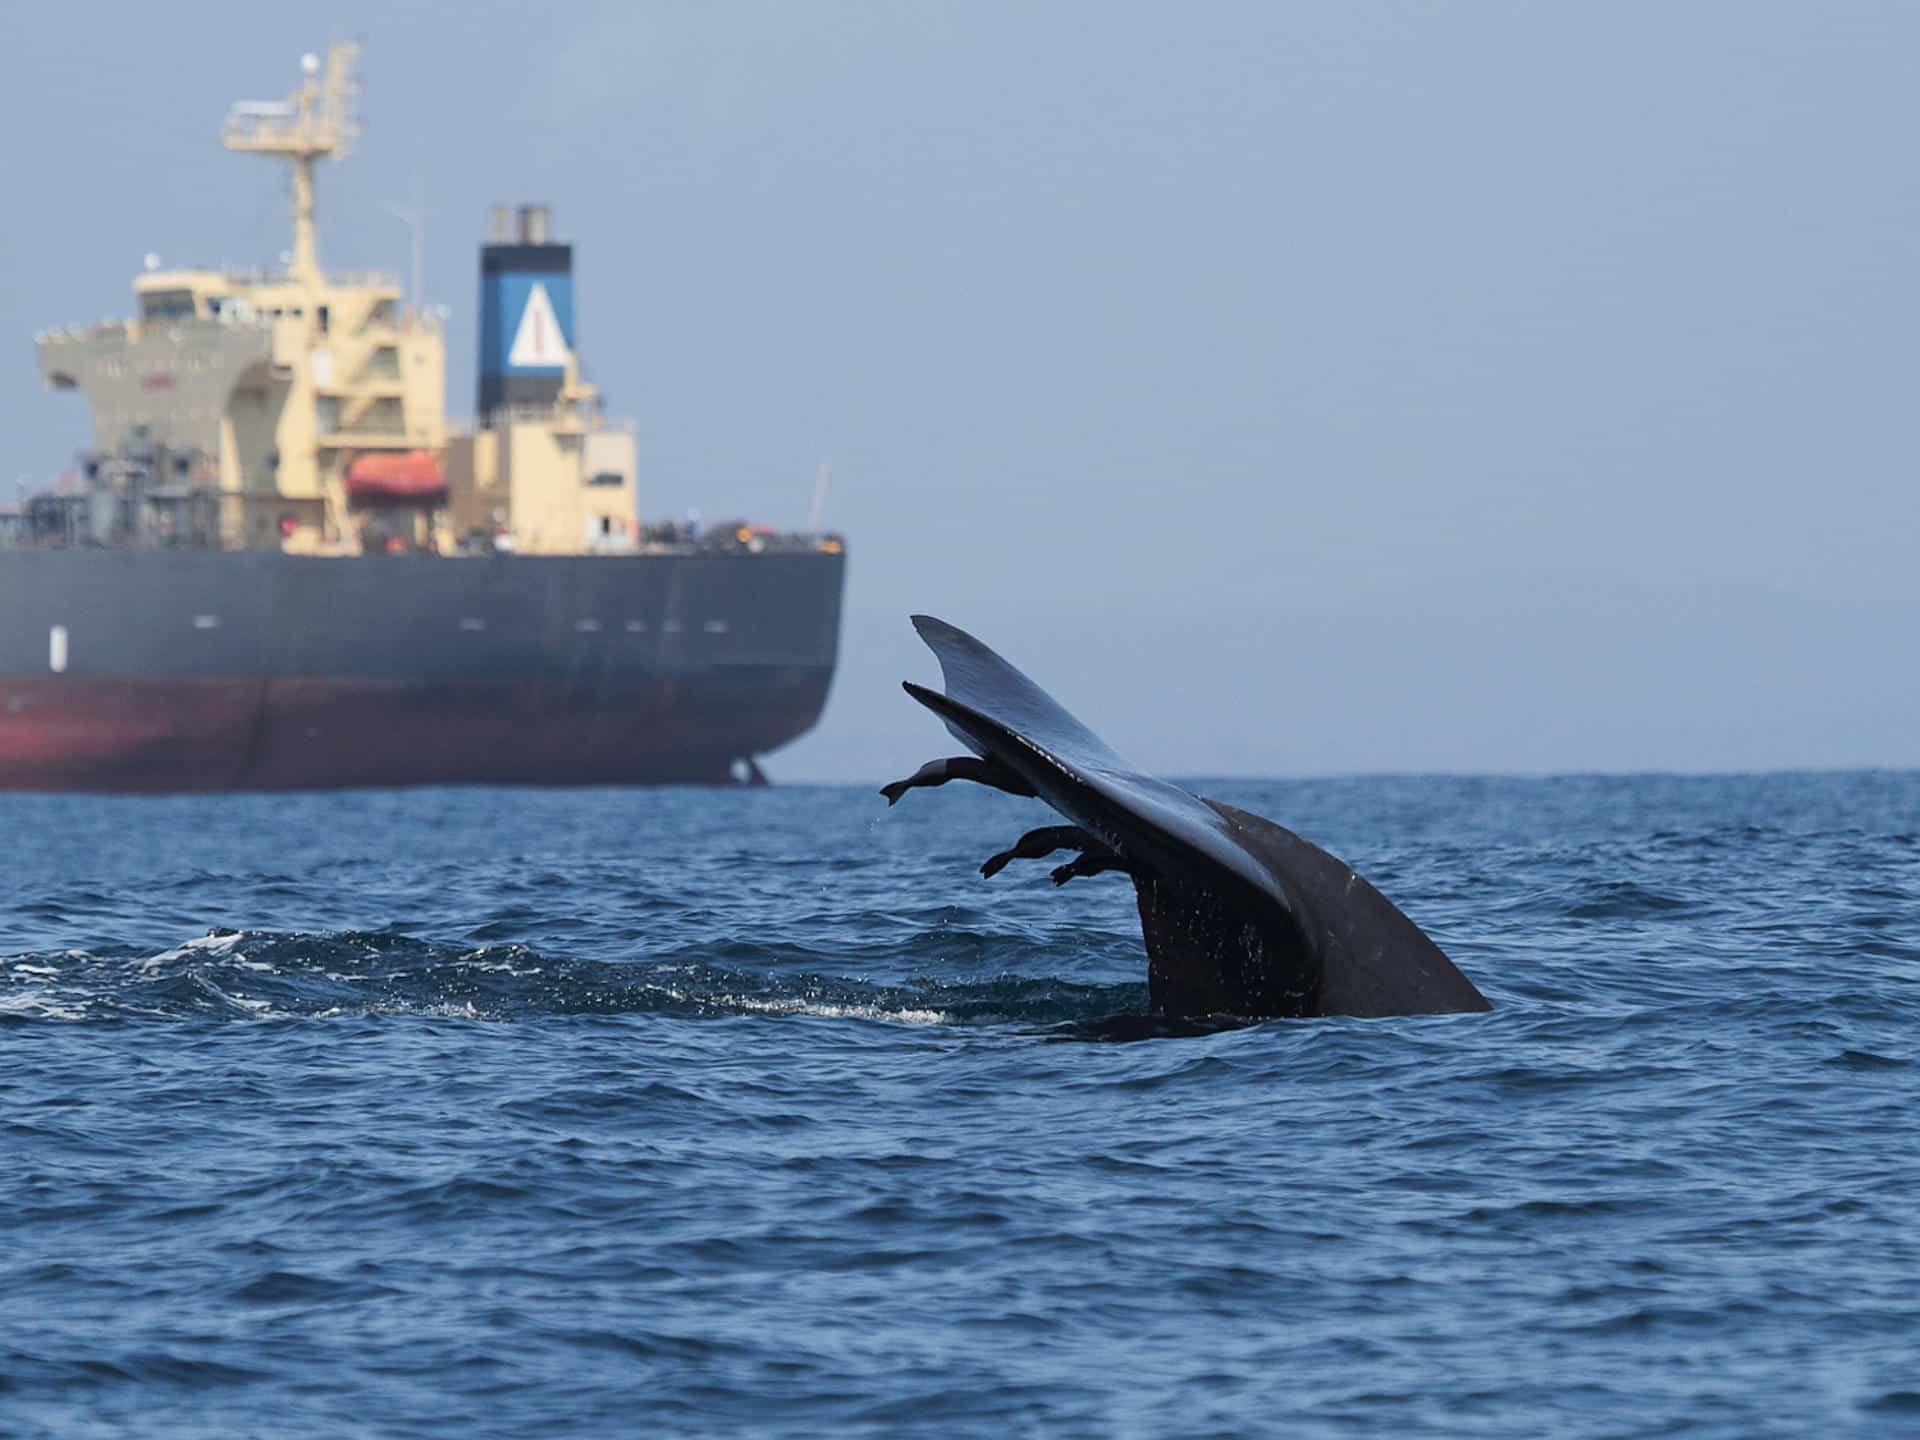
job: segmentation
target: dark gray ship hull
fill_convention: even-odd
[[[747,763],[806,732],[819,718],[836,661],[845,556],[817,551],[688,553],[577,557],[290,556],[272,552],[73,550],[0,551],[0,789],[144,791],[317,788],[438,783],[564,784],[727,783]]]

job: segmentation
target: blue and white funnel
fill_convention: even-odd
[[[483,419],[505,406],[551,405],[560,393],[575,342],[571,246],[549,240],[549,214],[544,206],[519,206],[508,229],[506,211],[496,209],[492,239],[482,247],[477,417]]]

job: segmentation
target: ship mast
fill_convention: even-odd
[[[352,74],[359,47],[350,41],[332,44],[324,63],[312,53],[302,57],[303,84],[283,102],[241,101],[232,106],[222,127],[222,142],[228,149],[276,156],[289,161],[293,180],[294,238],[290,276],[298,283],[314,287],[322,283],[315,234],[314,166],[319,159],[343,154],[359,128],[350,110],[350,100],[358,88]]]

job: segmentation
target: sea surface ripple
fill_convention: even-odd
[[[984,882],[976,865],[1048,812],[960,785],[887,808],[870,790],[433,791],[162,799],[0,796],[0,1358],[0,1433],[12,1436],[751,1434],[1915,1435],[1920,1419],[1920,773],[1740,777],[1394,778],[1201,786],[1300,830],[1356,864],[1439,941],[1498,1007],[1488,1016],[1278,1022],[1193,1034],[1145,1023],[1144,960],[1127,882],[1115,876],[1054,889],[1031,863]]]

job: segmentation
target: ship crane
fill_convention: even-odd
[[[288,162],[293,176],[294,239],[290,277],[308,286],[321,284],[315,235],[314,167],[318,160],[343,155],[360,129],[351,104],[360,87],[353,72],[360,47],[351,41],[331,45],[324,62],[311,52],[302,57],[303,84],[283,101],[240,101],[231,106],[222,127],[222,142],[228,149],[280,157]]]

